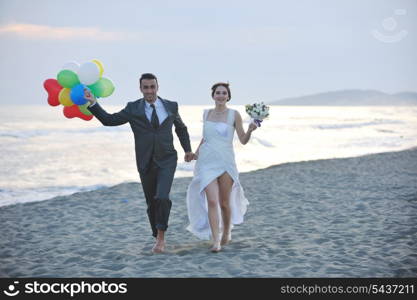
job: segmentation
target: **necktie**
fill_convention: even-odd
[[[151,123],[154,129],[157,129],[159,126],[159,121],[158,117],[156,113],[156,109],[154,104],[149,105],[153,108],[151,119]]]

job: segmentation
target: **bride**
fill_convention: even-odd
[[[214,109],[204,110],[203,119],[203,137],[194,155],[196,162],[194,170],[194,176],[187,190],[186,198],[189,221],[187,229],[201,239],[211,239],[213,243],[211,252],[219,252],[222,246],[230,242],[232,225],[242,223],[249,203],[239,182],[239,176],[235,161],[233,146],[233,139],[235,129],[241,143],[245,144],[249,141],[252,131],[256,130],[257,126],[251,122],[246,133],[243,128],[241,115],[237,110],[229,109],[226,104],[231,98],[229,84],[220,82],[212,85],[212,97],[215,103]]]

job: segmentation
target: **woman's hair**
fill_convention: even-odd
[[[229,98],[228,99],[227,101],[230,101],[231,97],[231,92],[229,87],[229,83],[219,82],[215,84],[214,84],[211,89],[212,89],[212,97],[214,97],[215,92],[218,87],[221,86],[225,87],[228,93]]]

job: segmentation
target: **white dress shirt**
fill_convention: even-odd
[[[161,123],[167,118],[168,114],[162,102],[158,97],[154,103],[157,115],[159,120],[159,124],[163,124]],[[145,113],[149,121],[151,122],[151,120],[153,109],[149,103],[145,100]]]
[[[154,103],[157,115],[159,120],[159,124],[163,124],[161,123],[167,118],[168,114],[162,102],[158,97]],[[151,120],[153,109],[150,105],[145,99],[145,113],[149,121],[151,122]],[[95,101],[90,105],[87,107],[91,107],[93,106],[98,102],[96,101]]]

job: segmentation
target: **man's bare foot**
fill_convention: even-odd
[[[155,253],[163,253],[165,249],[165,239],[164,234],[165,236],[165,231],[158,229],[157,232],[156,243],[152,249],[152,252]]]
[[[157,239],[156,243],[152,249],[152,252],[155,253],[163,253],[165,249],[165,241],[163,240],[159,240]]]

